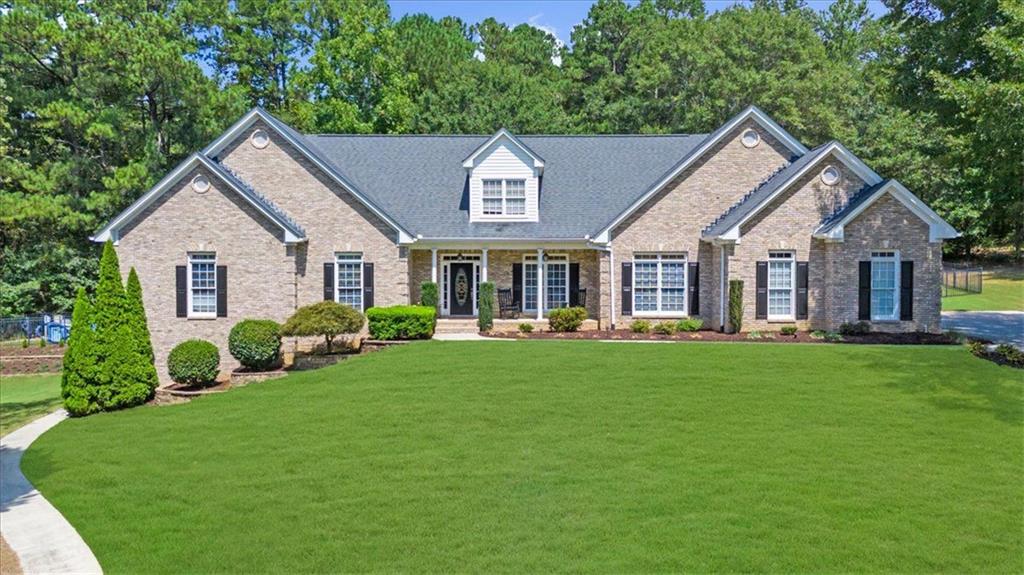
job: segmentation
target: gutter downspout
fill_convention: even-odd
[[[726,322],[725,313],[726,305],[725,301],[726,293],[726,257],[725,246],[719,243],[720,255],[720,331],[725,333],[725,326]]]

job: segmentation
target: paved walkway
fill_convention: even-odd
[[[445,341],[515,341],[507,338],[495,338],[483,336],[478,333],[435,333],[433,337],[434,340]]]
[[[976,312],[943,312],[941,323],[943,330],[952,330],[972,336],[989,340],[998,343],[1010,343],[1024,350],[1024,312],[1008,311],[999,312],[993,311],[980,311]]]
[[[100,565],[87,545],[74,528],[31,484],[21,473],[20,464],[23,453],[35,439],[67,417],[66,412],[60,410],[21,427],[0,439],[0,533],[20,560],[21,568],[26,574],[47,573],[103,573]]]

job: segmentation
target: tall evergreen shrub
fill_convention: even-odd
[[[108,241],[104,246],[99,267],[99,276],[93,308],[93,323],[95,330],[95,347],[98,365],[95,375],[95,383],[105,389],[101,401],[105,405],[113,386],[117,368],[116,362],[125,360],[124,346],[134,346],[120,328],[126,324],[125,318],[127,311],[125,302],[126,298],[120,274],[118,258],[112,242]]]
[[[729,325],[731,332],[738,333],[742,330],[743,308],[743,302],[742,298],[744,283],[742,280],[730,280],[729,285],[729,302],[728,309]]]
[[[479,306],[478,325],[481,332],[489,331],[493,324],[493,317],[495,286],[493,282],[483,282],[479,284],[480,293],[479,300]]]
[[[438,286],[436,282],[421,282],[421,305],[438,309],[439,297]]]
[[[119,346],[119,353],[123,354],[124,360],[117,363],[117,367],[110,407],[116,408],[127,407],[140,404],[148,400],[158,385],[158,377],[153,360],[153,351],[142,298],[142,289],[136,271],[132,267],[127,281],[124,304],[126,311],[123,324],[120,328],[122,337],[127,345]]]
[[[97,358],[95,353],[94,334],[92,326],[92,306],[84,288],[79,287],[72,316],[71,332],[67,343],[68,347],[63,359],[61,391],[65,409],[73,416],[87,415],[101,410],[102,406],[99,400],[101,393],[95,382],[95,373],[97,369]]]
[[[130,270],[125,290],[126,294],[126,301],[129,311],[128,319],[131,323],[133,336],[140,352],[151,363],[155,360],[143,302],[141,285],[134,266]]]

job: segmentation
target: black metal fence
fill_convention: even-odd
[[[945,267],[943,271],[942,296],[945,297],[963,295],[974,293],[981,293],[983,288],[983,271],[981,267]]]

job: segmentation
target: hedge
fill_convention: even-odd
[[[192,339],[181,343],[174,347],[168,357],[168,371],[172,379],[178,383],[188,385],[207,385],[216,379],[219,369],[219,351],[214,344],[204,340]]]
[[[244,367],[253,370],[265,370],[277,367],[280,361],[281,335],[281,327],[277,322],[270,320],[245,319],[236,324],[231,330],[228,338],[229,352]]]
[[[380,340],[425,339],[432,337],[436,318],[436,311],[433,307],[409,305],[398,305],[394,306],[370,308],[367,312],[368,328],[372,338]]]

